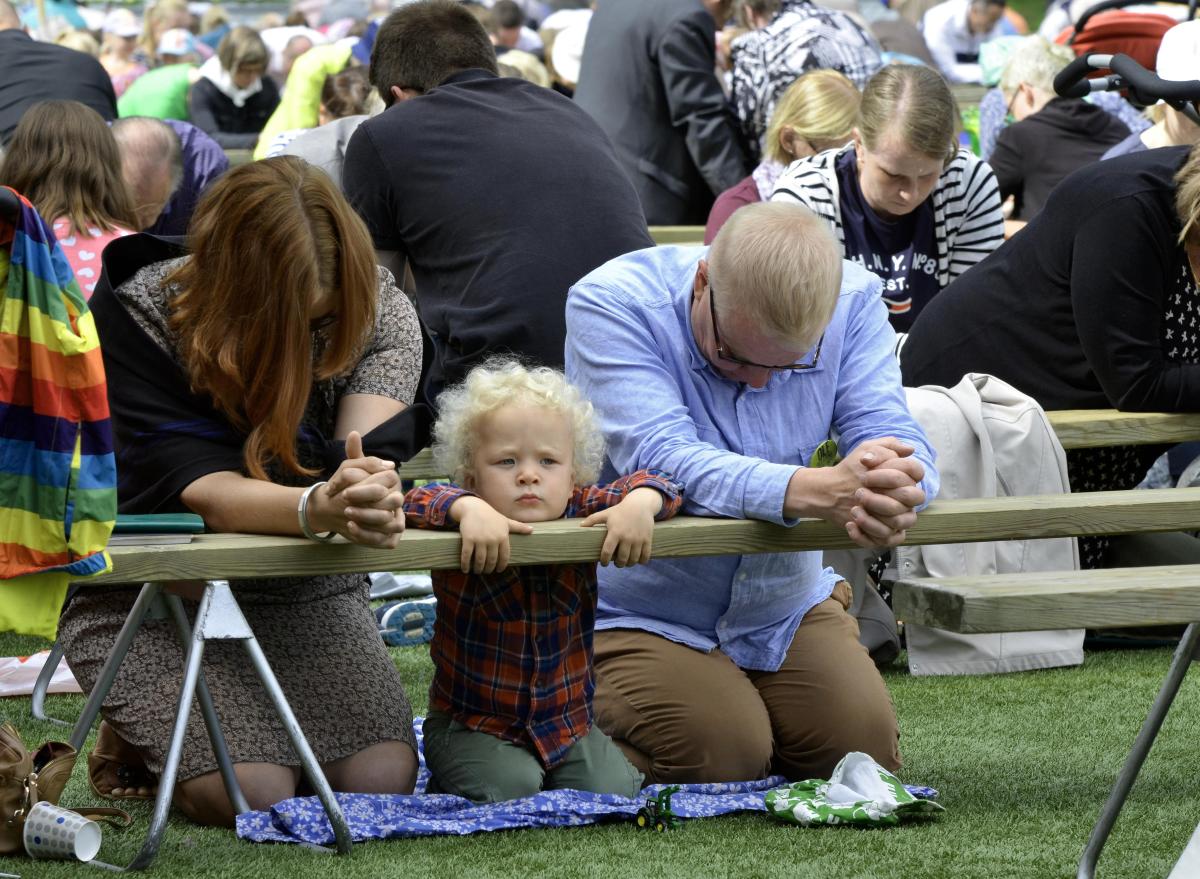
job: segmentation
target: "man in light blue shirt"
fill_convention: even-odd
[[[837,523],[862,546],[896,546],[938,484],[928,441],[907,410],[879,279],[842,258],[829,226],[798,204],[762,203],[741,208],[724,226],[711,247],[661,247],[629,253],[596,269],[571,288],[567,303],[566,374],[596,406],[608,444],[607,475],[657,466],[684,484],[684,513],[760,519],[786,525],[814,515]],[[613,737],[649,782],[710,782],[759,778],[775,770],[792,778],[825,777],[847,751],[863,750],[891,770],[899,767],[895,713],[882,679],[858,639],[857,623],[847,612],[851,589],[815,552],[657,560],[636,568],[600,568],[595,660],[597,724]],[[831,437],[837,441],[842,461],[824,469],[807,466],[816,447]]]

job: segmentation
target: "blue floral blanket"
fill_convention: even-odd
[[[555,790],[501,803],[480,804],[452,795],[423,793],[430,778],[424,763],[420,717],[414,725],[417,736],[420,767],[414,795],[337,794],[337,798],[345,814],[354,842],[436,835],[467,835],[480,832],[512,829],[579,826],[614,820],[632,820],[647,798],[657,795],[665,785],[648,786],[637,799],[573,790]],[[237,817],[237,836],[256,842],[281,842],[331,845],[335,839],[321,803],[314,796],[286,799],[266,811],[249,812]],[[758,781],[682,785],[671,801],[671,811],[681,818],[710,817],[744,811],[766,812],[765,793],[788,783],[781,775]]]

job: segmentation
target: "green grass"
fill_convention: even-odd
[[[229,831],[204,829],[173,819],[153,870],[166,879],[207,874],[254,879],[498,876],[682,877],[770,877],[774,879],[839,879],[987,877],[1073,877],[1080,852],[1127,750],[1165,673],[1169,650],[1092,652],[1082,668],[975,678],[914,678],[898,668],[886,674],[901,721],[905,781],[937,786],[948,812],[931,822],[886,830],[832,828],[805,830],[751,815],[688,822],[666,837],[646,834],[624,824],[562,830],[523,831],[362,844],[347,859],[318,854],[292,846],[257,845],[237,840]],[[1191,676],[1185,683],[1101,862],[1104,879],[1166,876],[1200,816],[1200,755],[1194,732],[1200,722],[1200,676]],[[418,713],[423,712],[431,669],[426,649],[393,651]],[[137,850],[148,823],[149,806],[134,803],[135,827],[123,834],[106,830],[102,860],[126,863]],[[0,700],[0,718],[15,721],[29,744],[64,735],[62,729],[32,722],[26,698]],[[0,870],[28,877],[80,877],[78,865],[0,858]],[[63,800],[68,807],[94,804],[81,759]],[[83,705],[81,697],[50,696],[49,713],[72,719]],[[35,640],[0,634],[0,655],[30,652],[41,645]],[[314,686],[332,685],[314,670]]]

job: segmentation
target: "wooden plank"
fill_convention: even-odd
[[[1186,623],[1200,620],[1200,565],[1155,567],[902,580],[893,587],[893,607],[899,620],[962,633],[979,633],[1068,628],[1101,628]]]
[[[336,573],[458,567],[459,541],[457,532],[409,530],[396,550],[382,550],[345,543],[319,544],[299,538],[246,535],[203,535],[186,545],[111,548],[114,571],[88,583],[140,582],[145,580],[274,577]],[[931,504],[908,535],[909,543],[922,544],[1200,529],[1200,488],[1157,491],[1136,491],[941,501]],[[804,519],[791,529],[755,520],[680,517],[656,526],[654,553],[661,558],[802,551],[852,546],[845,532],[822,520]],[[602,529],[583,529],[575,519],[538,524],[535,534],[512,536],[512,564],[531,564],[597,560],[603,539]]]
[[[1046,413],[1050,422],[1064,448],[1069,449],[1102,447],[1114,445],[1172,443],[1200,439],[1200,413],[1154,413],[1124,412],[1110,410],[1064,410]]]
[[[657,245],[672,244],[703,244],[705,230],[705,226],[650,226],[649,230],[652,238]]]

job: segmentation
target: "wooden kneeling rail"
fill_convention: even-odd
[[[85,584],[198,579],[263,578],[393,570],[457,568],[461,542],[457,531],[407,530],[395,551],[364,547],[339,540],[323,545],[300,538],[234,534],[201,534],[188,544],[157,546],[121,546],[110,548],[115,570]],[[1165,491],[1132,491],[936,501],[921,514],[917,525],[908,532],[908,543],[918,545],[1000,540],[1200,529],[1200,488]],[[655,526],[654,556],[677,557],[803,551],[851,547],[846,532],[822,520],[804,519],[791,529],[755,520],[679,517]],[[511,563],[515,565],[597,560],[604,536],[602,528],[583,529],[575,519],[538,524],[533,535],[512,535]]]

